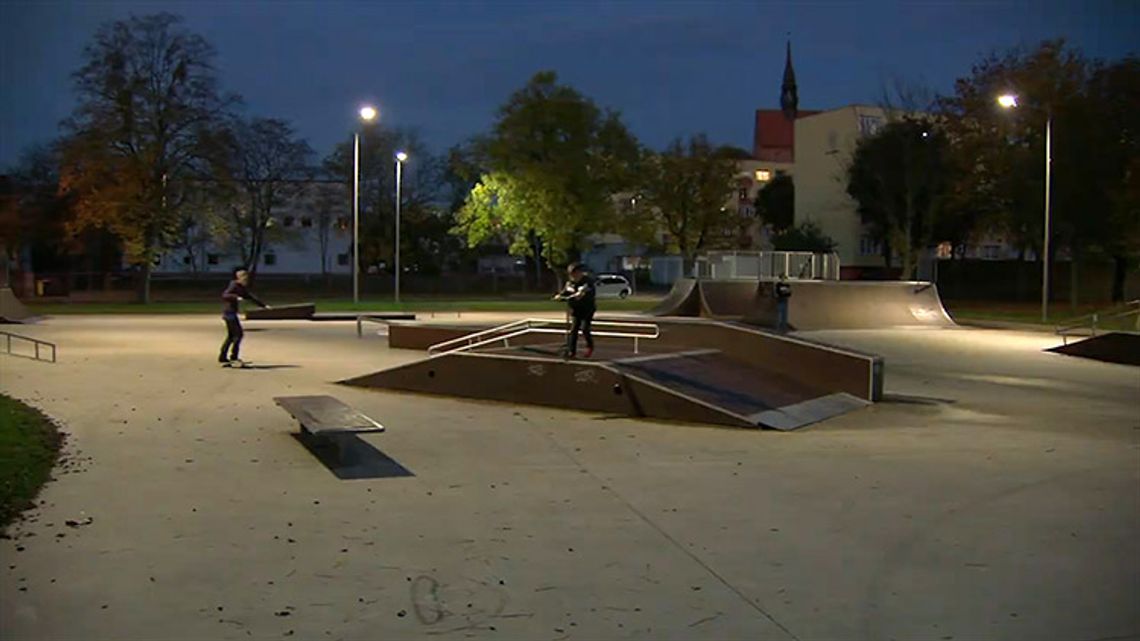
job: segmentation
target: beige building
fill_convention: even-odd
[[[797,225],[810,221],[818,225],[823,232],[838,243],[837,251],[846,273],[851,268],[884,266],[881,247],[867,234],[856,210],[856,203],[846,194],[846,173],[858,141],[863,136],[872,135],[887,122],[887,115],[883,108],[863,105],[853,105],[801,117],[795,121],[794,149],[796,194],[795,199],[795,221]]]

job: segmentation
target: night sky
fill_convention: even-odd
[[[27,145],[51,140],[72,106],[71,72],[79,66],[81,50],[101,23],[118,18],[164,10],[183,15],[190,29],[204,36],[219,51],[216,62],[224,87],[246,97],[246,114],[288,118],[322,155],[350,134],[357,105],[371,100],[380,107],[384,123],[418,129],[436,153],[488,127],[498,106],[536,71],[548,68],[602,105],[620,110],[638,138],[657,149],[674,137],[705,131],[714,141],[750,148],[754,108],[777,108],[786,34],[790,31],[802,109],[831,108],[855,102],[875,103],[889,79],[897,77],[945,92],[985,52],[1062,36],[1094,57],[1116,58],[1136,49],[1140,38],[1140,3],[1073,0],[979,3],[777,2],[428,2],[424,1],[314,2],[199,2],[24,1],[0,0],[0,87],[0,167],[11,165]]]

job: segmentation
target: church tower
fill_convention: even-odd
[[[790,39],[786,46],[786,59],[781,90],[781,95],[780,99],[781,109],[784,115],[789,121],[795,121],[798,109],[798,94],[792,60],[790,44]]]

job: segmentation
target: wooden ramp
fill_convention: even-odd
[[[593,360],[564,360],[558,356],[559,344],[551,344],[448,353],[343,381],[346,385],[554,407],[606,414],[752,428],[795,429],[869,405],[871,401],[821,385],[816,387],[727,356],[718,349],[699,348],[634,354],[629,348],[600,347]]]

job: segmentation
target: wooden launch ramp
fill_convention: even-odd
[[[342,381],[346,385],[556,407],[608,414],[730,426],[792,430],[867,406],[881,396],[883,371],[881,358],[731,323],[694,319],[665,319],[652,323],[612,319],[597,322],[598,348],[590,360],[566,360],[561,357],[562,322],[534,319],[475,332],[451,328],[452,336],[433,345],[426,359]],[[434,339],[442,339],[447,330],[428,325],[401,324],[402,335],[415,334],[417,326]]]

